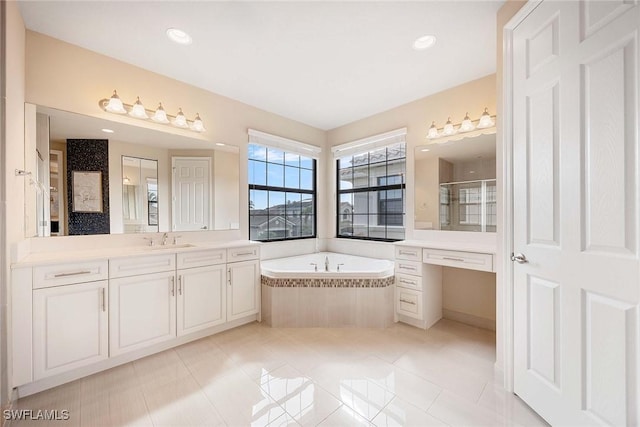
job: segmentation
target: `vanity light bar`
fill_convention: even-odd
[[[464,133],[472,131],[476,129],[483,129],[490,128],[495,126],[495,120],[496,116],[488,114],[488,108],[485,108],[483,114],[479,119],[475,120],[470,119],[467,112],[462,122],[453,124],[450,117],[448,119],[445,125],[441,128],[437,128],[434,120],[429,129],[427,136],[428,139],[435,139],[454,135],[458,133]]]
[[[116,114],[127,114],[132,117],[143,120],[150,119],[157,123],[167,124],[184,129],[189,129],[195,132],[201,133],[206,130],[204,126],[203,122],[198,113],[193,120],[187,119],[180,107],[178,112],[175,116],[166,113],[161,103],[156,110],[149,110],[145,108],[138,97],[134,104],[127,104],[122,102],[115,89],[113,95],[108,99],[101,99],[98,104],[104,111]]]

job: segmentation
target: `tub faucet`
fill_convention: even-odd
[[[325,272],[329,272],[329,260],[327,255],[325,258]]]

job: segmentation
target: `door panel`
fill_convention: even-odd
[[[186,269],[178,271],[178,321],[177,328],[178,335],[183,335],[224,323],[226,319],[226,268],[224,264],[215,266]]]
[[[227,293],[227,320],[229,321],[241,318],[249,315],[258,313],[260,305],[259,275],[258,260],[250,261],[232,263],[228,264],[229,273],[229,289]]]
[[[173,183],[173,231],[201,230],[210,228],[210,177],[211,159],[207,157],[199,158],[189,158],[173,157],[172,179]]]
[[[552,425],[639,425],[638,370],[640,275],[640,262],[638,254],[640,197],[638,167],[639,108],[638,104],[640,7],[635,1],[577,2],[542,1],[513,31],[513,252],[524,254],[528,262],[514,263],[514,391]]]
[[[110,350],[112,355],[116,355],[146,347],[153,344],[174,338],[176,334],[176,323],[175,276],[173,272],[165,272],[110,280]]]

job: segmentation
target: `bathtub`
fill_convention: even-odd
[[[390,326],[393,322],[394,263],[390,261],[328,252],[322,252],[313,254],[261,261],[262,308],[262,320],[268,325],[274,327],[369,327],[382,328]],[[328,258],[329,271],[325,271],[325,262]]]
[[[294,278],[317,279],[342,278],[377,279],[381,279],[393,276],[394,272],[394,263],[388,260],[376,259],[350,255],[327,252],[321,252],[312,254],[262,261],[261,266],[261,275],[272,278]],[[325,262],[328,258],[329,271],[325,271]]]

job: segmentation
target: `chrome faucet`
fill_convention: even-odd
[[[162,245],[165,246],[167,244],[168,234],[165,232],[162,237]]]
[[[327,255],[325,258],[325,272],[328,272],[329,270],[329,260]]]

